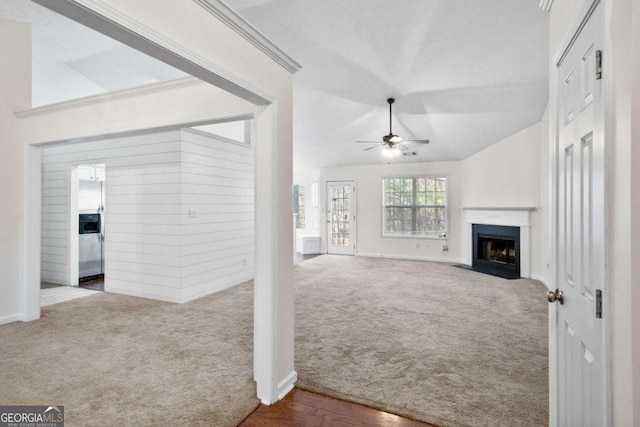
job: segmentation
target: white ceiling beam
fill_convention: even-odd
[[[293,73],[297,72],[302,66],[286,54],[251,24],[221,0],[193,0],[247,40],[284,68]]]
[[[219,67],[189,49],[177,44],[165,36],[125,16],[117,10],[112,8],[103,0],[33,0],[34,2],[95,30],[195,77],[207,82],[256,105],[269,105],[273,100],[270,95],[251,85]],[[230,13],[236,13],[229,9]],[[240,36],[247,38],[245,34]]]

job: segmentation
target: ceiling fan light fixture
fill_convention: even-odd
[[[396,157],[400,155],[400,150],[397,148],[393,146],[386,146],[382,153],[384,158],[392,158]]]
[[[393,134],[392,123],[392,105],[395,101],[394,98],[388,98],[387,101],[389,105],[389,133],[383,136],[382,139],[381,144],[389,150],[396,149],[396,151],[402,150],[403,151],[407,149],[403,143],[407,142],[413,144],[419,143],[422,144],[427,144],[430,142],[427,140],[405,140],[401,137],[399,135]],[[375,143],[378,141],[356,141],[362,143]],[[370,147],[363,150],[367,151],[372,149],[376,147]],[[386,151],[382,154],[386,157],[389,155]]]

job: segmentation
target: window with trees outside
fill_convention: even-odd
[[[296,184],[293,188],[293,210],[294,214],[297,214],[296,221],[296,229],[305,229],[306,225],[305,216],[305,189],[304,185]]]
[[[415,176],[411,177],[397,177],[383,178],[383,211],[382,236],[417,237],[446,238],[448,232],[447,213],[448,206],[447,189],[447,176]]]

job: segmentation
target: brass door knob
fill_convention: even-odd
[[[564,302],[564,296],[563,291],[559,290],[561,289],[557,289],[554,291],[548,291],[547,295],[549,303],[553,303],[557,301],[562,305]]]

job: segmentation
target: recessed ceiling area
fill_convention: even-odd
[[[176,69],[80,24],[27,0],[1,0],[0,5],[0,19],[31,24],[32,28],[33,79],[32,90],[32,106],[36,107],[98,94],[170,80],[186,76],[183,72]]]
[[[387,163],[378,150],[363,151],[363,144],[355,144],[357,140],[380,140],[388,131],[388,97],[394,97],[394,132],[406,139],[430,139],[429,145],[409,147],[416,156],[400,156],[393,162],[419,162],[463,159],[541,120],[548,101],[548,13],[540,9],[536,0],[503,1],[423,0],[227,0],[240,14],[304,67],[294,76],[294,168],[298,170],[328,166]]]

